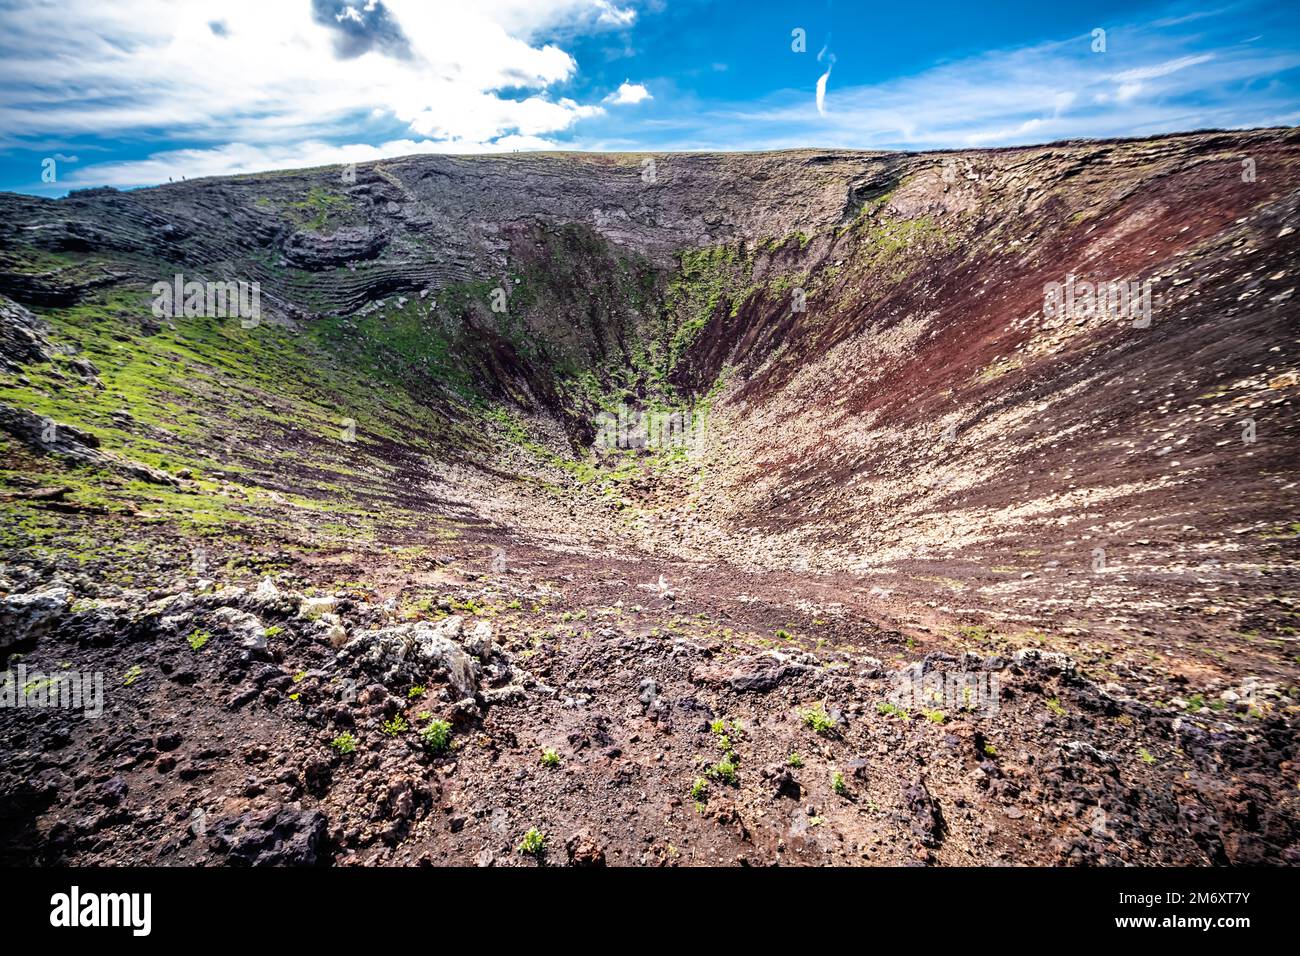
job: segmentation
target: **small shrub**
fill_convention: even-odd
[[[439,753],[445,752],[450,745],[452,727],[450,723],[444,720],[431,720],[427,726],[421,731],[421,737],[425,746],[430,752]]]
[[[789,767],[798,768],[803,767],[803,760],[797,752],[792,752],[788,757],[786,762]]]
[[[1149,765],[1156,763],[1156,759],[1145,747],[1139,747],[1137,753],[1142,762]]]
[[[716,735],[721,735],[727,733],[728,728],[725,720],[719,719],[711,722],[710,727],[711,732]]]
[[[737,767],[732,756],[728,755],[724,759],[713,765],[706,771],[706,775],[730,785],[735,785],[737,781]]]
[[[706,779],[702,777],[697,777],[694,782],[690,790],[690,794],[695,800],[700,801],[706,797],[708,792],[708,783]]]
[[[528,855],[539,856],[545,851],[546,835],[536,827],[532,827],[525,834],[518,848],[519,852]]]
[[[124,675],[123,686],[131,686],[141,676],[143,672],[140,665],[132,665]]]
[[[330,746],[341,754],[352,754],[356,749],[357,742],[355,737],[349,732],[343,732],[337,736],[331,741]]]
[[[886,701],[881,701],[877,703],[877,712],[882,715],[889,716],[896,716],[906,720],[910,720],[910,714],[906,709]]]
[[[551,768],[557,767],[561,764],[561,759],[558,753],[552,748],[547,748],[542,751],[541,760],[541,764],[546,767]]]
[[[211,635],[205,630],[196,630],[188,636],[187,641],[192,650],[196,652],[200,650],[209,642]]]
[[[1066,710],[1060,702],[1058,698],[1054,697],[1046,701],[1047,708],[1054,714],[1062,717],[1066,715]]]
[[[426,689],[424,685],[413,685],[408,692],[408,699],[412,699],[424,695]]]

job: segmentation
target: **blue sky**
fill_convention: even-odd
[[[300,0],[0,0],[0,188],[49,195],[98,184],[126,188],[200,176],[357,161],[421,152],[475,152],[538,149],[647,150],[831,147],[882,149],[969,148],[1042,142],[1073,137],[1136,136],[1200,128],[1293,125],[1300,121],[1300,20],[1292,4],[1248,0],[1218,4],[1108,2],[990,3],[707,2],[700,0]],[[806,50],[795,51],[794,30],[803,30]],[[41,180],[50,159],[56,180]]]

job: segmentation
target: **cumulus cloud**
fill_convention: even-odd
[[[653,98],[647,87],[639,83],[635,84],[625,80],[616,91],[605,98],[605,102],[615,105],[634,105]]]
[[[629,7],[604,0],[480,0],[430,3],[425,0],[313,0],[308,4],[252,0],[225,0],[213,20],[213,3],[196,0],[72,0],[56,5],[34,0],[9,0],[0,37],[0,125],[9,144],[64,138],[173,139],[197,145],[188,157],[206,156],[219,166],[245,146],[274,157],[280,144],[341,142],[364,127],[395,143],[394,132],[468,149],[521,148],[519,144],[552,143],[550,137],[603,112],[602,107],[555,95],[555,89],[573,79],[578,65],[565,49],[533,38],[571,30],[622,28],[636,19]],[[117,165],[108,172],[135,178],[141,166]],[[89,183],[98,166],[80,171]]]
[[[384,4],[378,0],[369,0],[360,6],[340,0],[312,0],[312,17],[315,22],[335,31],[334,46],[337,55],[343,58],[352,58],[374,51],[405,58],[411,55],[410,43],[402,29]]]

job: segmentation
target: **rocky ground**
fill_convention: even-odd
[[[213,865],[820,865],[1293,864],[1300,861],[1297,606],[1295,237],[1300,155],[1293,129],[947,154],[778,153],[755,156],[414,158],[362,167],[346,187],[335,169],[195,182],[124,194],[91,190],[56,202],[0,195],[0,651],[14,692],[38,701],[76,674],[102,678],[102,709],[0,706],[0,862]],[[1067,274],[1152,280],[1164,293],[1151,324],[1044,316],[1042,285]],[[251,330],[228,318],[153,316],[147,288],[178,271],[262,281],[266,320]],[[702,416],[709,423],[689,445],[602,447],[599,420],[622,407]],[[506,312],[491,311],[493,288],[510,288]],[[1241,156],[1257,160],[1258,180],[1241,178]]]

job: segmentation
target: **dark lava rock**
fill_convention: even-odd
[[[721,665],[699,665],[693,671],[691,676],[692,682],[727,686],[739,692],[769,692],[787,680],[807,672],[811,669],[806,665],[781,660],[774,656],[760,655],[740,659]]]
[[[219,821],[212,828],[212,848],[227,855],[228,862],[233,865],[266,866],[312,866],[320,862],[320,854],[327,830],[327,818],[318,810],[304,811],[297,803],[246,813],[238,817]]]

